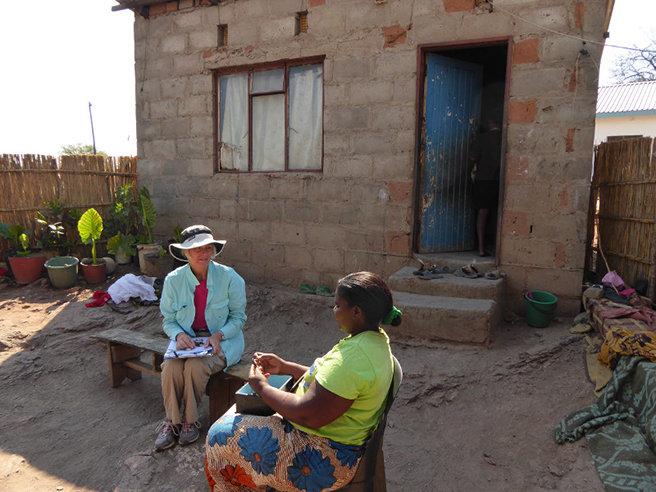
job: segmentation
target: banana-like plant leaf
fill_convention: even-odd
[[[101,216],[94,208],[90,208],[80,217],[77,226],[82,241],[86,243],[91,239],[92,245],[92,249],[93,265],[97,264],[96,259],[96,246],[95,241],[100,239],[103,229],[103,221]]]
[[[144,195],[140,196],[140,201],[142,212],[142,222],[148,233],[149,243],[153,243],[152,232],[155,226],[157,214],[156,215],[156,210],[152,202]]]

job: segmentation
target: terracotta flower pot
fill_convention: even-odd
[[[101,283],[106,281],[106,263],[102,260],[97,260],[97,266],[90,263],[81,262],[81,265],[84,278],[88,283]]]
[[[15,281],[19,284],[29,284],[41,277],[46,259],[44,256],[29,256],[27,257],[10,257],[9,261]]]

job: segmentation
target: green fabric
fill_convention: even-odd
[[[333,422],[317,429],[312,429],[293,423],[294,426],[305,432],[330,439],[344,444],[359,445],[369,436],[378,422],[383,411],[386,397],[392,380],[394,366],[388,336],[380,328],[378,332],[368,331],[343,339],[324,356],[315,360],[296,390],[296,394],[304,394],[315,379],[324,388],[345,399],[354,400],[350,408]]]
[[[310,285],[306,284],[301,284],[299,287],[300,292],[303,293],[310,293],[314,294],[315,292],[315,291]]]
[[[331,297],[334,295],[333,291],[331,289],[324,285],[319,285],[316,290],[315,293],[318,295],[326,296]]]
[[[611,379],[597,401],[589,407],[571,414],[561,421],[554,431],[557,443],[575,441],[581,437],[585,436],[602,482],[608,492],[656,490],[656,456],[654,449],[656,434],[656,402],[654,398],[656,391],[656,363],[649,362],[646,358],[625,356],[620,359]]]
[[[381,322],[382,325],[389,325],[397,318],[401,317],[403,313],[398,309],[394,306],[393,305],[392,309],[387,315]]]
[[[316,289],[308,284],[301,284],[299,287],[300,292],[332,297],[335,294],[327,286],[323,285],[319,285]]]

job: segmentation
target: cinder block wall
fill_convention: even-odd
[[[235,267],[247,280],[295,285],[302,283],[335,285],[336,279],[351,271],[369,269],[388,276],[404,265],[416,265],[411,252],[413,171],[415,164],[417,45],[511,36],[514,48],[510,78],[500,266],[508,275],[508,306],[519,313],[525,305],[521,293],[527,289],[546,290],[558,295],[560,312],[577,311],[583,270],[592,154],[597,77],[601,46],[588,44],[585,56],[579,36],[601,42],[607,0],[570,1],[566,0],[496,0],[494,13],[487,5],[475,6],[475,0],[389,0],[380,4],[372,0],[241,0],[202,5],[200,0],[182,0],[150,6],[150,18],[135,17],[135,41],[139,183],[148,186],[159,214],[156,231],[164,241],[171,237],[174,226],[205,223],[228,242],[220,260]],[[214,144],[213,69],[324,54],[324,168],[322,173],[234,174],[214,173]],[[295,36],[295,13],[307,9],[309,32]],[[228,46],[217,47],[217,25],[228,25]]]

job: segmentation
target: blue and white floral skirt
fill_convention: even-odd
[[[212,425],[208,432],[206,443],[206,473],[211,492],[230,491],[265,491],[268,486],[280,492],[318,492],[335,490],[343,487],[352,480],[364,450],[362,446],[346,445],[300,431],[277,414],[267,417],[235,413],[235,406]]]

